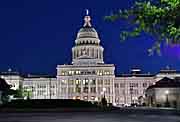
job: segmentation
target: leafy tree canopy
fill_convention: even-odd
[[[133,25],[133,30],[129,31],[129,30],[122,31],[120,35],[121,40],[126,40],[128,36],[129,37],[134,37],[139,36],[143,32],[147,33],[151,35],[156,39],[154,44],[151,49],[148,50],[151,55],[155,51],[157,51],[157,53],[160,53],[160,46],[161,46],[163,42],[169,45],[173,44],[180,45],[180,0],[148,0],[146,1],[136,1],[132,7],[128,9],[118,11],[109,16],[106,16],[105,19],[108,20],[112,21],[116,21],[119,19],[127,20],[130,24],[131,25]]]

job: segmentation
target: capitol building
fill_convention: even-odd
[[[78,99],[90,101],[100,101],[105,94],[107,101],[112,104],[115,100],[114,87],[115,74],[114,73],[115,68],[113,64],[105,64],[103,58],[103,53],[104,49],[100,44],[100,40],[98,34],[91,24],[91,19],[88,15],[84,17],[84,24],[77,34],[77,37],[75,41],[75,45],[72,49],[72,63],[69,65],[58,65],[57,68],[57,80],[59,84],[59,88],[60,86],[58,97],[61,99]]]
[[[93,26],[91,22],[91,17],[87,14],[84,18],[84,25],[80,29],[77,34],[74,47],[72,47],[72,60],[71,64],[67,65],[59,65],[56,67],[57,71],[57,77],[42,75],[28,75],[24,76],[10,70],[7,72],[1,72],[0,77],[5,79],[12,87],[12,89],[18,89],[22,88],[24,92],[28,92],[28,96],[25,96],[25,98],[29,97],[31,99],[78,99],[86,101],[100,102],[103,97],[105,97],[108,103],[112,103],[114,105],[129,105],[133,103],[139,103],[145,96],[145,91],[148,87],[164,77],[168,77],[172,78],[179,77],[180,73],[176,72],[176,70],[166,69],[162,70],[156,74],[152,74],[148,73],[146,74],[142,73],[140,69],[132,69],[130,73],[124,74],[115,75],[115,68],[114,64],[105,64],[103,57],[104,49],[101,45],[101,41],[97,32]]]

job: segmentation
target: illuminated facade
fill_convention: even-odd
[[[58,99],[57,95],[58,93],[58,83],[56,78],[55,77],[47,76],[40,76],[28,75],[30,76],[23,77],[23,84],[22,82],[23,90],[28,94],[24,95],[26,96],[25,98],[29,97],[31,99]]]
[[[105,96],[108,103],[111,103],[122,106],[123,105],[129,105],[132,103],[142,103],[144,98],[146,89],[157,81],[165,77],[173,78],[180,77],[180,73],[175,70],[166,69],[161,71],[156,75],[146,74],[142,74],[139,69],[135,69],[129,74],[121,74],[115,77],[115,68],[114,64],[108,64],[104,63],[103,57],[103,53],[104,49],[100,44],[100,39],[98,34],[91,24],[91,17],[87,14],[84,18],[84,24],[82,28],[78,31],[74,46],[72,49],[72,60],[71,64],[67,65],[59,65],[56,67],[57,71],[57,76],[52,77],[48,76],[34,76],[30,75],[26,76],[21,76],[19,73],[13,72],[10,69],[8,72],[4,72],[0,73],[0,77],[5,79],[9,85],[10,83],[13,89],[19,89],[21,85],[24,91],[28,92],[28,96],[26,94],[26,98],[29,97],[31,99],[78,99],[88,101],[95,101],[99,102]]]
[[[170,107],[179,108],[180,106],[180,79],[178,78],[172,79],[165,77],[164,78],[160,80],[153,85],[147,88],[146,93],[146,101],[147,105],[155,107]]]
[[[57,80],[59,84],[60,89],[59,90],[59,96],[57,96],[61,99],[79,99],[89,101],[101,101],[101,99],[104,95],[106,98],[108,103],[114,103],[115,98],[114,87],[114,79],[115,77],[114,72],[115,68],[113,64],[105,64],[103,60],[103,53],[104,49],[100,44],[100,40],[96,31],[92,26],[90,22],[91,20],[90,16],[86,15],[84,19],[84,24],[82,28],[78,31],[77,37],[75,41],[75,45],[72,49],[72,63],[69,65],[58,65],[57,68]]]
[[[0,74],[0,78],[5,79],[8,84],[11,85],[11,89],[15,90],[19,89],[20,85],[21,85],[23,80],[19,73],[17,72],[12,72],[11,69],[8,69],[8,72],[1,72]]]
[[[154,75],[148,74],[142,74],[140,69],[133,69],[130,74],[122,74],[116,77],[115,80],[115,93],[116,97],[115,102],[118,106],[128,106],[132,104],[141,104],[141,106],[144,102],[145,94],[146,89],[154,83],[155,83]]]

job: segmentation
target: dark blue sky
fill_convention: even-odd
[[[101,43],[105,49],[104,55],[105,55],[104,59],[106,63],[114,63],[118,73],[127,72],[133,67],[139,67],[145,72],[157,72],[168,65],[173,68],[180,69],[180,54],[179,47],[173,50],[169,48],[162,48],[162,56],[148,56],[147,49],[151,47],[154,39],[146,35],[140,37],[127,40],[125,43],[121,43],[119,39],[120,31],[128,25],[124,22],[118,21],[114,23],[107,22],[103,20],[103,17],[110,14],[114,10],[118,10],[118,8],[128,8],[132,3],[132,1],[124,0],[103,0],[105,1],[97,0],[44,0],[0,0],[0,38],[1,46],[0,51],[1,55],[0,66],[0,71],[7,71],[8,67],[14,70],[26,73],[41,73],[56,74],[56,68],[57,64],[66,64],[71,62],[71,49],[74,44],[77,32],[83,24],[83,18],[85,13],[85,9],[88,8],[92,17],[92,23],[100,35]]]

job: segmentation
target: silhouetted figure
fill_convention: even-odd
[[[101,100],[101,104],[103,109],[105,110],[107,107],[107,101],[105,97],[105,94],[104,96]]]

